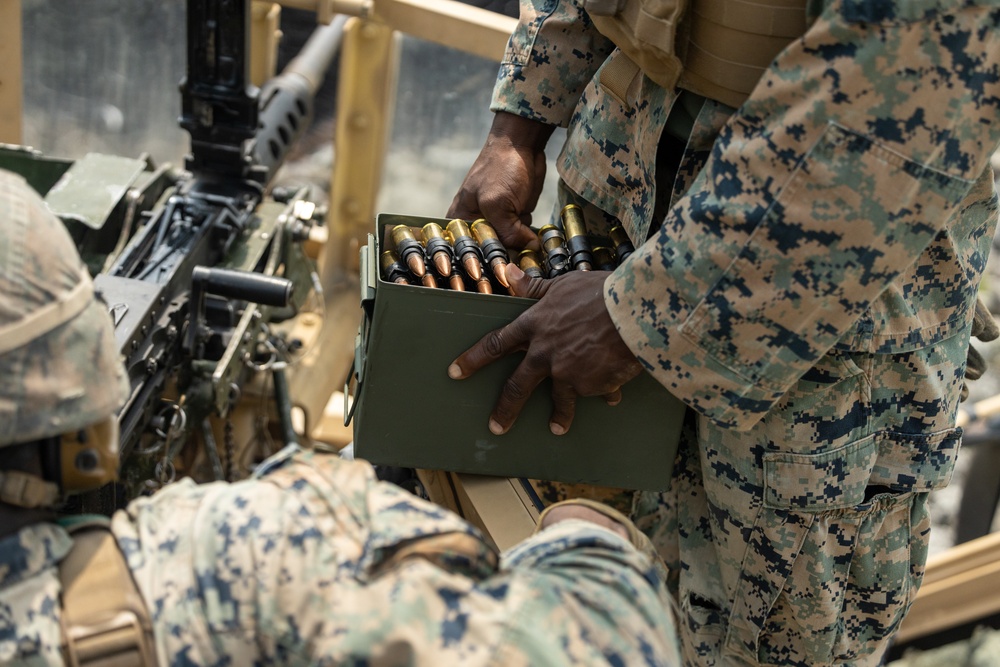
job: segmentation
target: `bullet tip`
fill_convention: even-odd
[[[414,254],[410,254],[407,258],[407,265],[412,273],[419,278],[423,278],[426,272],[424,263],[418,255]]]
[[[499,282],[506,288],[510,289],[510,284],[506,274],[506,266],[503,262],[498,262],[494,267],[494,274]]]
[[[463,265],[470,278],[475,281],[479,281],[483,276],[481,264],[475,256],[467,255],[463,260]]]
[[[439,252],[434,255],[434,265],[441,276],[450,276],[452,272],[451,262],[446,253],[442,252]]]

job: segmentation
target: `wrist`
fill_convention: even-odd
[[[494,114],[493,122],[487,140],[487,145],[497,142],[503,142],[509,145],[520,148],[528,148],[537,152],[542,152],[555,129],[555,126],[507,112],[499,111]]]

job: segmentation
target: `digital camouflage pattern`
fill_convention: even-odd
[[[0,273],[0,383],[0,446],[17,442],[27,442],[89,426],[112,415],[123,404],[129,389],[107,308],[94,298],[91,279],[66,228],[19,175],[0,170]]]
[[[264,475],[243,482],[196,485],[188,479],[168,486],[153,496],[137,500],[112,518],[112,528],[150,610],[161,666],[283,664],[338,665],[677,665],[678,660],[661,568],[644,536],[638,550],[618,535],[587,521],[566,520],[538,533],[509,551],[498,568],[498,557],[474,528],[458,517],[395,486],[376,481],[370,465],[320,454],[294,453],[290,447],[263,465]],[[60,607],[55,567],[70,545],[64,530],[51,524],[38,524],[0,542],[0,664],[62,665],[58,652]]]
[[[39,523],[0,540],[0,664],[30,667],[61,665],[59,612],[61,587],[55,567],[57,562],[68,554],[72,546],[72,539],[64,529],[52,523]]]
[[[672,569],[671,584],[681,606],[681,648],[687,665],[876,665],[922,580],[928,537],[927,492],[948,483],[961,438],[955,421],[977,288],[995,229],[997,207],[987,160],[1000,140],[1000,2],[829,0],[804,36],[783,50],[739,111],[708,100],[697,113],[673,188],[673,204],[657,232],[606,282],[608,308],[623,338],[650,372],[693,408],[668,494],[639,494],[634,515]],[[607,51],[575,0],[523,0],[523,25],[514,36],[494,94],[493,108],[570,126],[559,166],[567,186],[623,221],[635,241],[645,241],[655,197],[655,153],[665,114],[691,94],[657,89],[646,79],[626,106],[602,91],[598,81]]]

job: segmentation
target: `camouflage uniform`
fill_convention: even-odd
[[[682,651],[687,664],[876,665],[923,578],[928,536],[927,492],[948,484],[962,433],[954,427],[977,288],[994,232],[997,207],[987,160],[1000,138],[1000,42],[996,38],[1000,12],[996,2],[829,0],[804,36],[782,51],[739,111],[708,100],[688,115],[691,129],[663,224],[606,283],[606,304],[623,338],[649,372],[693,408],[668,494],[639,494],[634,516],[667,560],[680,606]],[[558,168],[568,188],[623,222],[634,240],[645,241],[656,196],[656,149],[668,115],[693,96],[660,88],[644,77],[625,105],[601,89],[599,68],[618,56],[573,0],[523,1],[521,18],[500,73],[492,108],[570,127]]]
[[[498,571],[496,554],[467,522],[394,486],[376,481],[369,465],[317,454],[285,452],[265,464],[268,474],[240,483],[196,485],[188,479],[169,486],[152,497],[139,499],[113,517],[112,529],[151,612],[160,665],[234,664],[403,665],[679,664],[663,581],[650,546],[642,553],[616,534],[588,522],[567,519],[531,537],[507,553]],[[70,538],[61,527],[43,522],[0,541],[0,664],[61,665],[57,564],[70,547]]]

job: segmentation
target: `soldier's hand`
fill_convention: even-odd
[[[535,233],[531,228],[531,216],[542,190],[546,168],[544,146],[555,127],[503,112],[497,112],[484,147],[466,176],[447,213],[447,217],[471,220],[484,217],[496,230],[500,239],[506,247],[516,249],[538,245]]]
[[[631,535],[625,525],[613,519],[609,515],[583,505],[564,504],[552,507],[539,522],[539,529],[545,529],[562,521],[576,519],[590,522],[616,533],[625,539],[631,541]]]
[[[511,428],[534,389],[547,377],[551,377],[553,409],[549,423],[552,434],[561,435],[569,429],[573,419],[577,396],[603,396],[611,406],[620,402],[622,385],[640,373],[641,366],[618,333],[604,303],[603,288],[608,272],[572,272],[551,280],[529,278],[512,263],[508,268],[508,277],[516,295],[540,300],[506,327],[491,332],[457,358],[447,370],[452,379],[468,378],[479,369],[513,352],[524,351],[526,356],[505,383],[489,422],[490,431],[500,436]]]

